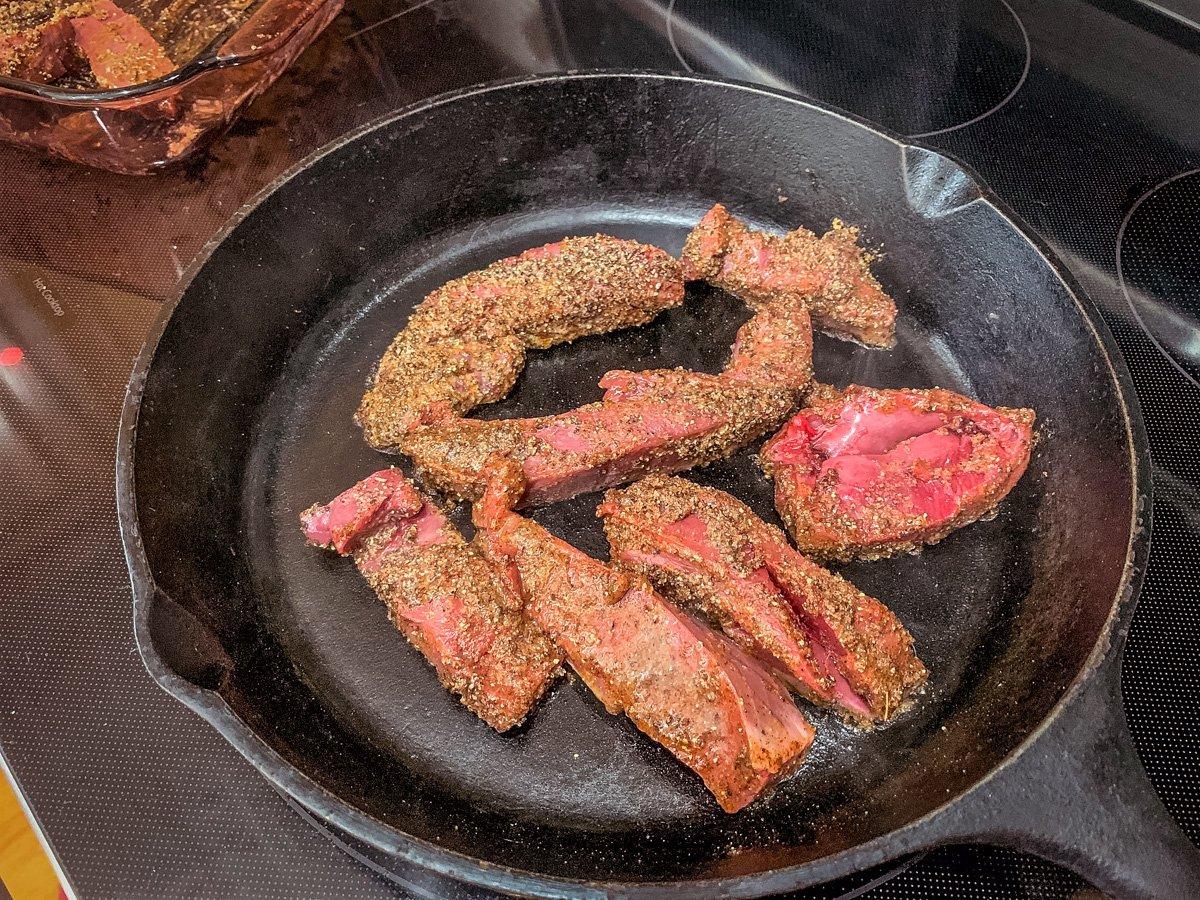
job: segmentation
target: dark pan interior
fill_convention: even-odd
[[[897,828],[951,800],[990,770],[1044,718],[1091,651],[1118,588],[1131,532],[1131,459],[1119,393],[1095,334],[1051,266],[953,163],[819,109],[757,90],[686,79],[607,76],[560,79],[476,92],[388,122],[327,154],[286,182],[235,228],[198,273],[165,330],[146,381],[135,445],[137,515],[151,570],[162,592],[149,614],[154,648],[183,677],[217,690],[261,738],[312,779],[389,828],[483,860],[563,877],[627,881],[729,876],[803,863]],[[817,378],[836,383],[951,387],[989,403],[1035,407],[1041,436],[1029,471],[993,520],[966,528],[920,555],[842,568],[853,582],[888,603],[910,628],[933,679],[919,705],[886,728],[865,735],[813,710],[820,736],[804,769],[769,798],[732,817],[719,812],[696,778],[622,719],[608,716],[580,682],[564,679],[517,734],[498,737],[445,693],[348,562],[304,547],[296,516],[378,467],[397,462],[366,447],[351,417],[374,362],[424,294],[446,280],[512,252],[569,234],[612,233],[679,250],[688,227],[717,199],[761,227],[825,227],[834,215],[862,226],[866,243],[884,250],[875,271],[900,304],[899,347],[886,353],[818,337]],[[647,327],[534,354],[512,397],[482,412],[486,417],[548,413],[598,397],[597,378],[610,367],[719,367],[746,310],[726,294],[693,286],[687,304]],[[775,521],[768,485],[747,450],[690,476],[730,491]],[[538,521],[596,556],[606,553],[592,495],[536,512]]]

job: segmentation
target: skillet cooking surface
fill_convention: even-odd
[[[487,241],[462,254],[469,229],[405,252],[394,268],[402,272],[424,259],[423,277],[402,279],[364,312],[363,298],[355,295],[293,354],[280,386],[267,403],[249,463],[256,476],[243,495],[250,570],[272,627],[329,705],[357,718],[367,737],[428,776],[499,809],[518,810],[544,820],[607,830],[707,816],[721,818],[699,780],[624,719],[610,716],[581,682],[559,686],[515,738],[492,733],[436,683],[424,660],[387,621],[383,607],[350,562],[306,547],[296,526],[300,511],[393,460],[371,451],[347,421],[376,362],[415,304],[432,288],[492,260],[571,234],[608,233],[654,243],[678,255],[687,229],[705,209],[582,209],[549,224],[538,218],[490,226]],[[868,736],[840,722],[835,714],[811,711],[819,735],[807,764],[782,792],[801,804],[837,804],[858,785],[876,783],[892,770],[891,748],[913,744],[940,724],[945,703],[974,679],[971,661],[1008,629],[1009,610],[1028,588],[1031,541],[1018,525],[1036,503],[1037,486],[1029,479],[1001,518],[930,549],[929,555],[845,568],[857,585],[888,602],[913,631],[920,653],[934,673],[931,693],[912,714]],[[599,399],[598,378],[610,368],[643,369],[677,365],[716,372],[724,362],[738,326],[749,316],[744,306],[722,291],[693,289],[684,308],[666,313],[649,327],[577,342],[568,349],[536,353],[511,397],[487,410],[487,416],[543,415]],[[975,393],[953,357],[937,339],[905,321],[898,350],[887,354],[824,338],[814,364],[818,374],[855,375],[879,385],[940,385]],[[770,484],[753,460],[757,445],[691,476],[748,500],[758,514],[777,523]],[[607,558],[607,546],[593,494],[535,511],[533,518],[594,556]],[[463,505],[455,521],[465,526],[470,507]]]
[[[539,81],[466,94],[385,123],[312,162],[250,212],[202,267],[165,329],[146,381],[136,439],[137,516],[150,567],[162,593],[148,627],[169,668],[220,695],[263,741],[330,793],[378,821],[350,825],[360,836],[395,849],[409,836],[479,859],[553,876],[622,881],[731,876],[796,865],[866,841],[927,814],[968,788],[1025,739],[1052,708],[1091,650],[1120,586],[1132,521],[1131,456],[1119,390],[1092,326],[1052,267],[955,164],[929,151],[903,145],[847,119],[767,92],[691,79],[610,76]],[[758,227],[824,229],[835,215],[862,227],[865,243],[885,251],[874,272],[899,303],[898,348],[881,352],[818,336],[814,364],[818,380],[886,386],[945,386],[993,404],[1036,408],[1041,436],[1028,472],[991,521],[966,527],[920,555],[840,567],[856,585],[886,602],[911,629],[932,681],[916,707],[885,728],[866,735],[807,707],[819,734],[807,764],[768,799],[735,816],[723,815],[695,777],[620,717],[611,717],[573,677],[561,681],[517,733],[499,737],[441,688],[423,658],[407,645],[351,562],[304,546],[297,514],[378,468],[401,461],[368,449],[351,419],[368,375],[417,302],[439,284],[505,255],[567,235],[606,232],[679,251],[688,228],[718,199]],[[598,398],[597,378],[608,369],[674,365],[716,371],[747,311],[727,294],[693,284],[686,304],[644,327],[533,354],[511,397],[482,411],[485,417],[546,414]],[[770,486],[753,462],[754,447],[688,476],[729,491],[775,522]],[[534,518],[591,554],[604,557],[606,546],[590,495],[534,512]]]

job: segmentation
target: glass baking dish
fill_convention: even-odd
[[[70,89],[0,76],[0,139],[46,150],[81,163],[123,173],[144,174],[189,157],[234,116],[239,108],[273,82],[339,13],[344,0],[230,0],[215,3],[202,0],[139,0],[121,5],[138,16],[175,61],[189,60],[159,79],[134,86],[104,90]]]

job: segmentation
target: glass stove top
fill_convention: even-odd
[[[400,106],[471,83],[529,73],[598,67],[694,71],[751,81],[813,97],[961,159],[1053,246],[1104,312],[1133,372],[1155,458],[1155,547],[1124,664],[1125,703],[1138,748],[1165,802],[1193,838],[1200,837],[1200,698],[1200,586],[1200,465],[1200,131],[1195,125],[1200,69],[1200,25],[1189,24],[1184,4],[1015,0],[883,0],[723,3],[712,0],[412,0],[349,0],[346,12],[275,86],[255,102],[206,158],[182,170],[142,179],[94,172],[0,145],[0,585],[0,750],[75,892],[84,897],[241,896],[476,896],[317,832],[217,735],[150,682],[133,645],[129,587],[115,521],[112,465],[117,419],[131,363],[161,302],[177,295],[195,257],[243,202],[317,147]],[[816,896],[1068,897],[1084,889],[1077,877],[1031,857],[990,848],[950,848],[811,893]]]

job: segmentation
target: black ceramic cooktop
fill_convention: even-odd
[[[1200,656],[1200,551],[1200,130],[1195,127],[1200,57],[1200,11],[1185,3],[1051,0],[880,0],[728,3],[715,0],[407,0],[349,0],[346,12],[200,163],[150,179],[107,175],[0,146],[0,728],[1,759],[30,806],[72,892],[84,897],[464,897],[477,895],[416,872],[399,871],[346,839],[322,832],[282,798],[214,732],[155,686],[142,668],[132,637],[130,592],[116,525],[113,486],[115,426],[131,364],[159,304],[177,294],[189,262],[241,204],[288,166],[349,129],[421,98],[486,79],[565,69],[611,67],[693,71],[759,82],[834,104],[965,161],[1058,252],[1103,310],[1134,375],[1154,453],[1155,529],[1149,570],[1123,667],[1125,704],[1138,749],[1164,801],[1193,839],[1200,837]],[[990,848],[949,848],[818,890],[812,896],[1009,898],[1082,896],[1088,889],[1074,875],[1031,857]]]

